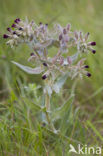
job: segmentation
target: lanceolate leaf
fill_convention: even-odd
[[[39,67],[33,68],[26,66],[20,64],[14,61],[11,62],[16,65],[21,69],[29,74],[39,74],[43,72],[45,70],[43,68]]]
[[[69,73],[64,74],[66,75],[61,76],[53,86],[53,90],[57,93],[59,93],[60,90],[66,81],[69,76]]]
[[[63,115],[67,112],[70,107],[70,106],[73,102],[74,98],[74,95],[71,95],[69,99],[59,108],[54,111],[51,116],[52,120],[58,119],[63,117]]]

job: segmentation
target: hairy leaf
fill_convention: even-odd
[[[59,108],[54,111],[51,115],[52,120],[58,119],[63,117],[63,113],[64,114],[68,111],[69,107],[73,102],[74,98],[74,95],[71,95],[69,99]]]
[[[29,74],[39,74],[43,72],[45,70],[43,68],[39,67],[33,68],[26,66],[20,64],[14,61],[11,61],[12,63],[16,65],[24,71],[28,73]]]
[[[57,93],[59,93],[60,90],[66,81],[69,75],[69,73],[66,74],[60,77],[57,81],[53,86],[53,90]]]

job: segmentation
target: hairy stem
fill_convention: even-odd
[[[49,115],[50,107],[50,95],[49,97],[48,93],[46,93],[45,97],[45,101],[46,113],[45,111],[47,121],[50,128],[54,131],[55,129],[52,123],[51,122]]]
[[[49,97],[48,93],[46,93],[45,98],[45,103],[46,111],[50,111],[50,95]]]

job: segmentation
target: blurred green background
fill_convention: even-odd
[[[78,120],[80,123],[80,125],[87,130],[86,138],[85,142],[93,144],[100,144],[103,140],[103,79],[103,0],[0,0],[0,102],[0,121],[1,119],[0,127],[1,131],[4,131],[0,134],[0,138],[2,155],[12,155],[13,151],[12,150],[16,151],[16,148],[19,149],[21,144],[18,143],[17,147],[11,144],[12,139],[8,138],[8,137],[12,131],[12,126],[10,131],[8,133],[8,126],[10,126],[9,119],[11,112],[16,110],[14,102],[16,94],[19,96],[24,94],[22,87],[30,83],[34,82],[38,83],[38,77],[29,76],[10,63],[11,59],[21,63],[26,64],[26,61],[30,54],[30,51],[27,46],[24,45],[17,48],[12,49],[5,44],[5,40],[1,38],[5,32],[7,27],[11,25],[14,19],[19,18],[25,19],[26,15],[30,20],[34,19],[36,23],[42,22],[44,23],[48,23],[50,28],[54,23],[59,23],[63,26],[70,22],[72,26],[72,30],[81,30],[85,33],[90,32],[90,41],[96,41],[97,44],[96,49],[97,52],[94,56],[91,52],[88,56],[88,64],[90,67],[90,71],[93,77],[89,78],[85,78],[81,81],[78,82],[76,89],[76,99],[74,103],[74,108],[77,109],[79,108]],[[25,152],[25,148],[21,151],[22,155],[30,155]],[[17,121],[17,124],[15,120],[15,124],[23,126],[22,122]],[[79,139],[82,143],[82,138],[80,134],[78,134]],[[68,81],[65,88],[69,88],[69,83]],[[20,94],[16,92],[18,87],[20,91]],[[3,149],[2,141],[5,144]],[[74,135],[76,132],[74,129]],[[22,107],[22,103],[21,105],[18,106]],[[4,153],[8,151],[7,154]],[[27,146],[23,144],[25,147]]]

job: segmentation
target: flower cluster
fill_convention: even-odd
[[[28,61],[32,61],[35,65],[36,66],[35,68],[31,68],[26,66],[21,65],[15,62],[12,63],[14,63],[25,71],[31,74],[38,74],[43,73],[42,78],[44,80],[49,83],[49,84],[53,89],[53,85],[54,83],[59,78],[57,77],[65,76],[66,74],[73,79],[77,76],[83,77],[82,76],[83,74],[88,76],[89,77],[92,75],[86,69],[90,67],[89,66],[84,64],[85,60],[87,59],[83,58],[84,53],[88,53],[90,50],[94,55],[97,51],[91,47],[96,46],[96,42],[88,42],[89,34],[90,33],[86,33],[84,36],[83,33],[79,31],[71,31],[71,25],[69,24],[68,23],[66,27],[62,27],[62,26],[58,24],[54,25],[53,29],[49,29],[47,24],[42,24],[41,21],[38,25],[33,21],[29,23],[27,18],[25,22],[18,18],[14,22],[11,27],[12,28],[7,28],[8,33],[3,35],[3,38],[8,39],[7,44],[8,44],[12,47],[17,46],[22,43],[26,43],[31,48],[33,52],[30,55],[30,59],[29,57]],[[51,47],[55,47],[57,49],[57,53],[52,57],[48,56],[49,50]],[[74,55],[70,55],[70,51],[72,47],[76,47],[76,51]],[[64,53],[66,53],[66,58],[64,54]]]

